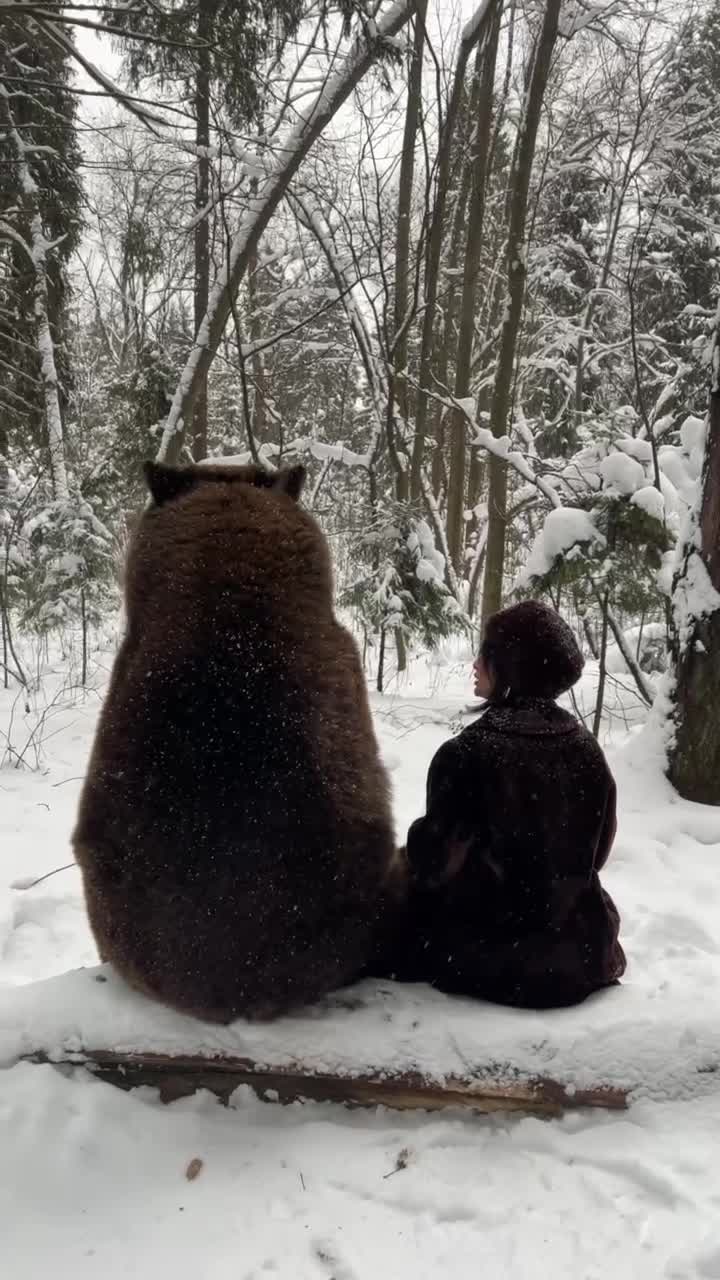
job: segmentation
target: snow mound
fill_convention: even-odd
[[[665,501],[662,493],[654,486],[647,485],[634,492],[630,500],[632,504],[638,507],[651,517],[662,522],[665,512]]]
[[[704,452],[706,432],[706,421],[698,416],[690,415],[685,419],[680,428],[680,437],[683,448],[690,458],[699,461],[701,466]]]
[[[0,991],[0,1064],[11,1066],[24,1057],[39,1054],[55,1060],[82,1059],[84,1050],[183,1056],[243,1058],[267,1069],[347,1076],[372,1075],[387,1078],[416,1071],[430,1082],[488,1077],[499,1080],[550,1078],[571,1092],[605,1086],[627,1091],[632,1100],[686,1100],[720,1091],[720,996],[709,992],[701,1009],[689,1009],[683,990],[659,992],[650,1008],[642,990],[628,983],[599,994],[577,1008],[541,1013],[506,1009],[442,995],[425,987],[366,982],[329,998],[320,1005],[268,1025],[238,1022],[228,1027],[207,1024],[175,1013],[130,990],[109,967],[76,971],[38,983]]]
[[[624,496],[631,495],[646,484],[646,477],[644,468],[640,462],[624,453],[619,452],[609,454],[600,464],[600,471],[605,489],[610,492]]]
[[[649,441],[639,438],[628,436],[621,436],[616,439],[615,445],[618,450],[641,463],[649,463],[652,459],[652,447]]]

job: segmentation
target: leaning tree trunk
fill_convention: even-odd
[[[446,282],[442,312],[442,325],[435,364],[435,370],[438,386],[444,387],[448,385],[448,372],[455,358],[456,338],[456,319],[459,269],[464,250],[468,220],[467,213],[472,173],[470,164],[463,164],[460,183],[453,210],[446,270]],[[439,398],[433,405],[430,432],[434,442],[431,461],[432,492],[436,500],[440,499],[441,492],[446,485],[446,471],[444,453],[446,429],[446,408]],[[474,110],[471,103],[471,116],[474,117]]]
[[[511,389],[525,293],[526,277],[526,225],[529,187],[538,130],[551,62],[557,39],[561,0],[547,0],[542,26],[536,46],[511,179],[507,249],[507,303],[502,327],[490,413],[490,427],[495,438],[506,435],[511,404]],[[482,607],[483,622],[501,606],[507,521],[507,463],[494,452],[489,460],[488,527]]]
[[[194,242],[194,335],[196,339],[208,309],[210,286],[210,221],[209,210],[210,188],[210,42],[212,34],[212,10],[209,0],[200,0],[198,11],[198,64],[195,88],[196,146],[196,186]],[[194,461],[200,461],[207,456],[208,430],[207,369],[199,382],[193,412],[192,441],[192,453]]]
[[[464,28],[457,57],[449,103],[441,130],[438,148],[438,168],[435,190],[435,196],[428,233],[424,286],[424,307],[419,359],[419,383],[415,419],[415,431],[412,451],[410,496],[415,501],[421,497],[423,486],[422,477],[429,405],[427,392],[432,386],[432,361],[435,342],[435,330],[443,238],[451,173],[451,149],[464,92],[466,71],[470,55],[487,30],[492,10],[490,0],[482,0],[472,18]]]
[[[669,777],[683,798],[707,804],[720,805],[720,401],[718,334],[716,329],[714,361],[714,385],[711,393],[704,467],[698,502],[689,522],[681,568],[676,576],[673,589],[673,654],[675,677],[673,716],[675,729],[674,740],[669,756]]]
[[[427,0],[418,0],[415,19],[415,30],[408,84],[408,91],[399,179],[393,317],[394,331],[392,361],[392,378],[391,395],[393,404],[397,404],[399,420],[406,438],[411,415],[407,376],[410,293],[410,231],[417,134],[422,101],[422,76]],[[405,437],[402,442],[395,438],[390,457],[396,461],[396,496],[401,502],[409,497],[409,478]],[[392,411],[387,424],[392,427]]]
[[[489,10],[490,22],[486,39],[478,50],[475,72],[478,85],[471,157],[467,160],[472,169],[472,183],[469,209],[455,375],[455,398],[462,401],[470,395],[478,277],[483,236],[495,76],[503,0],[492,0]],[[450,464],[447,501],[447,543],[456,573],[462,577],[464,544],[465,481],[467,456],[467,421],[465,413],[456,407],[452,413]]]

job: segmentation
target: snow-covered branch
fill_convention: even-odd
[[[562,500],[556,489],[542,476],[538,474],[525,455],[511,448],[511,442],[508,436],[497,437],[487,428],[477,422],[475,400],[470,397],[457,399],[449,391],[441,392],[423,388],[424,393],[447,410],[456,410],[462,414],[471,432],[469,442],[471,446],[478,448],[501,459],[514,469],[523,480],[533,485],[548,501],[552,507],[562,506]],[[407,381],[418,390],[420,385],[413,379],[408,376]]]
[[[208,308],[181,376],[165,426],[158,456],[162,459],[176,459],[181,451],[183,426],[189,419],[196,397],[214,357],[231,313],[232,303],[261,237],[286,194],[293,178],[314,144],[376,60],[386,52],[389,40],[403,28],[413,13],[415,0],[399,0],[378,23],[372,35],[364,29],[357,33],[342,65],[327,81],[307,112],[303,113],[283,144],[265,178],[260,181],[257,191],[234,236],[227,259],[211,291]]]

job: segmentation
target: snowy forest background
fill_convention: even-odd
[[[371,679],[381,688],[415,647],[431,648],[454,633],[475,640],[484,617],[519,594],[543,595],[571,620],[599,676],[589,726],[599,728],[610,666],[648,707],[657,695],[673,728],[672,779],[688,797],[720,804],[720,410],[713,394],[720,287],[720,3],[665,0],[483,0],[477,9],[434,3],[303,0],[132,0],[116,5],[0,0],[0,603],[3,681],[28,711],[50,643],[63,646],[76,685],[87,682],[88,653],[119,602],[123,548],[144,496],[141,462],[226,456],[267,465],[303,461],[310,471],[305,500],[331,539],[340,607],[353,622]],[[11,726],[0,726],[3,763],[22,761]]]

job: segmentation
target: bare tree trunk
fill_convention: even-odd
[[[396,628],[394,635],[396,648],[397,664],[397,673],[401,674],[405,672],[407,668],[407,647],[404,634],[400,628]]]
[[[54,495],[58,501],[68,501],[69,494],[65,456],[65,448],[59,392],[59,383],[53,342],[49,319],[49,299],[47,277],[47,243],[44,236],[40,214],[36,213],[32,220],[32,255],[35,266],[34,307],[41,374],[44,396],[50,469]]]
[[[436,375],[439,387],[448,386],[448,371],[451,366],[451,354],[456,345],[455,324],[456,301],[458,292],[457,279],[467,224],[467,207],[470,194],[471,176],[471,165],[465,164],[462,169],[461,182],[454,209],[446,271],[447,281],[444,301],[442,335],[436,358]],[[440,401],[433,403],[433,416],[431,430],[434,441],[431,470],[433,494],[438,498],[445,479],[444,455],[446,427],[446,408]]]
[[[248,334],[253,353],[251,359],[254,389],[252,421],[252,433],[257,444],[262,444],[266,438],[266,394],[265,367],[262,351],[257,349],[262,337],[259,313],[258,280],[259,263],[256,249],[249,259],[247,281],[249,314],[248,323]]]
[[[165,427],[158,455],[159,460],[176,461],[182,448],[184,424],[191,419],[197,397],[219,346],[241,282],[246,272],[250,258],[273,215],[285,197],[293,178],[315,142],[357,86],[383,49],[385,41],[395,36],[407,24],[414,10],[414,0],[401,0],[378,24],[372,40],[363,32],[358,34],[340,70],[323,85],[314,101],[303,113],[296,127],[285,140],[277,160],[261,183],[257,199],[242,219],[233,240],[228,257],[211,290],[207,310],[179,381]]]
[[[88,622],[86,604],[86,597],[84,587],[81,590],[81,610],[82,644],[81,679],[81,685],[85,687],[87,680],[88,656]]]
[[[652,703],[653,699],[652,690],[626,639],[623,629],[614,614],[613,610],[609,607],[607,612],[609,625],[620,652],[643,700],[649,707]]]
[[[9,686],[9,675],[8,660],[9,656],[8,647],[8,639],[6,623],[6,612],[4,603],[4,599],[0,598],[0,625],[2,636],[2,654],[3,676],[3,686],[6,690]]]
[[[210,162],[209,155],[210,133],[210,42],[212,35],[212,6],[210,0],[199,0],[197,17],[198,61],[195,90],[196,192],[195,206],[196,220],[194,231],[194,336],[196,340],[208,309],[210,286]],[[193,411],[192,454],[194,461],[200,461],[207,456],[208,432],[207,369],[199,382]]]
[[[473,560],[470,574],[467,607],[468,616],[472,619],[475,615],[487,548],[487,524],[482,525],[475,512],[479,502],[485,482],[486,468],[484,457],[478,449],[473,449],[471,453],[468,480],[468,508],[471,513],[467,536],[475,538]]]
[[[601,600],[602,619],[600,652],[599,657],[599,676],[592,732],[595,737],[599,739],[603,711],[607,672],[607,653],[609,610],[609,597],[606,589]]]
[[[707,804],[720,805],[720,612],[720,403],[718,334],[716,329],[714,359],[714,386],[711,394],[707,440],[700,498],[688,531],[683,565],[676,578],[673,591],[674,637],[673,652],[675,672],[674,708],[675,736],[669,759],[669,777],[683,798]]]
[[[479,584],[483,570],[486,552],[486,533],[478,528],[476,532],[477,540],[473,552],[472,562],[470,567],[467,612],[470,619],[474,616],[477,601]]]
[[[439,158],[435,197],[429,234],[425,273],[424,306],[419,369],[419,384],[412,455],[410,497],[416,501],[422,494],[422,469],[428,413],[428,396],[423,392],[432,384],[431,371],[443,233],[450,178],[451,144],[461,104],[468,61],[472,51],[484,36],[493,7],[494,0],[483,0],[472,19],[464,29],[456,64],[451,95],[438,146]]]
[[[475,617],[487,550],[487,518],[482,525],[476,511],[486,484],[487,474],[487,467],[485,455],[480,449],[474,447],[471,451],[468,479],[468,508],[471,514],[466,536],[475,538],[475,548],[469,586],[467,610],[470,619]],[[479,389],[476,405],[475,417],[478,424],[483,422],[489,402],[489,387],[485,385]]]
[[[386,628],[383,626],[380,633],[380,643],[376,687],[378,693],[382,694],[384,686],[384,672],[386,641]]]
[[[415,165],[415,150],[422,99],[422,74],[427,0],[417,0],[414,40],[408,83],[408,91],[399,179],[394,294],[394,332],[392,357],[393,379],[391,395],[397,406],[399,419],[406,429],[410,419],[408,381],[405,375],[408,358],[408,345],[410,290],[410,226]],[[399,500],[405,500],[409,495],[409,478],[407,464],[396,475],[396,495]],[[395,444],[399,459],[405,460],[405,449],[399,448],[397,439]]]
[[[542,26],[536,46],[523,115],[511,184],[507,252],[507,304],[502,327],[490,413],[490,428],[495,438],[506,435],[511,402],[512,380],[526,285],[526,250],[525,235],[529,186],[541,113],[551,62],[557,39],[561,0],[547,0]],[[492,453],[489,461],[488,532],[482,610],[483,622],[502,605],[502,596],[507,518],[507,462]]]
[[[12,626],[7,597],[8,561],[8,555],[6,552],[4,574],[4,585],[0,585],[0,613],[2,617],[3,629],[2,637],[3,641],[3,662],[5,687],[8,687],[7,678],[11,673],[21,686],[27,686],[28,680],[15,648],[12,631]],[[14,669],[9,667],[8,653],[14,664]]]
[[[468,215],[468,228],[464,266],[462,296],[455,376],[455,398],[464,400],[470,393],[478,274],[483,236],[495,75],[503,0],[492,0],[488,11],[489,23],[483,44],[478,47],[475,74],[478,83],[477,108],[470,162],[472,167],[472,184]],[[466,459],[467,455],[467,418],[461,410],[454,409],[451,418],[452,438],[447,503],[447,543],[456,573],[462,577],[463,561]]]
[[[587,614],[583,614],[581,619],[584,636],[592,658],[597,661],[599,658],[599,652],[596,640]]]

